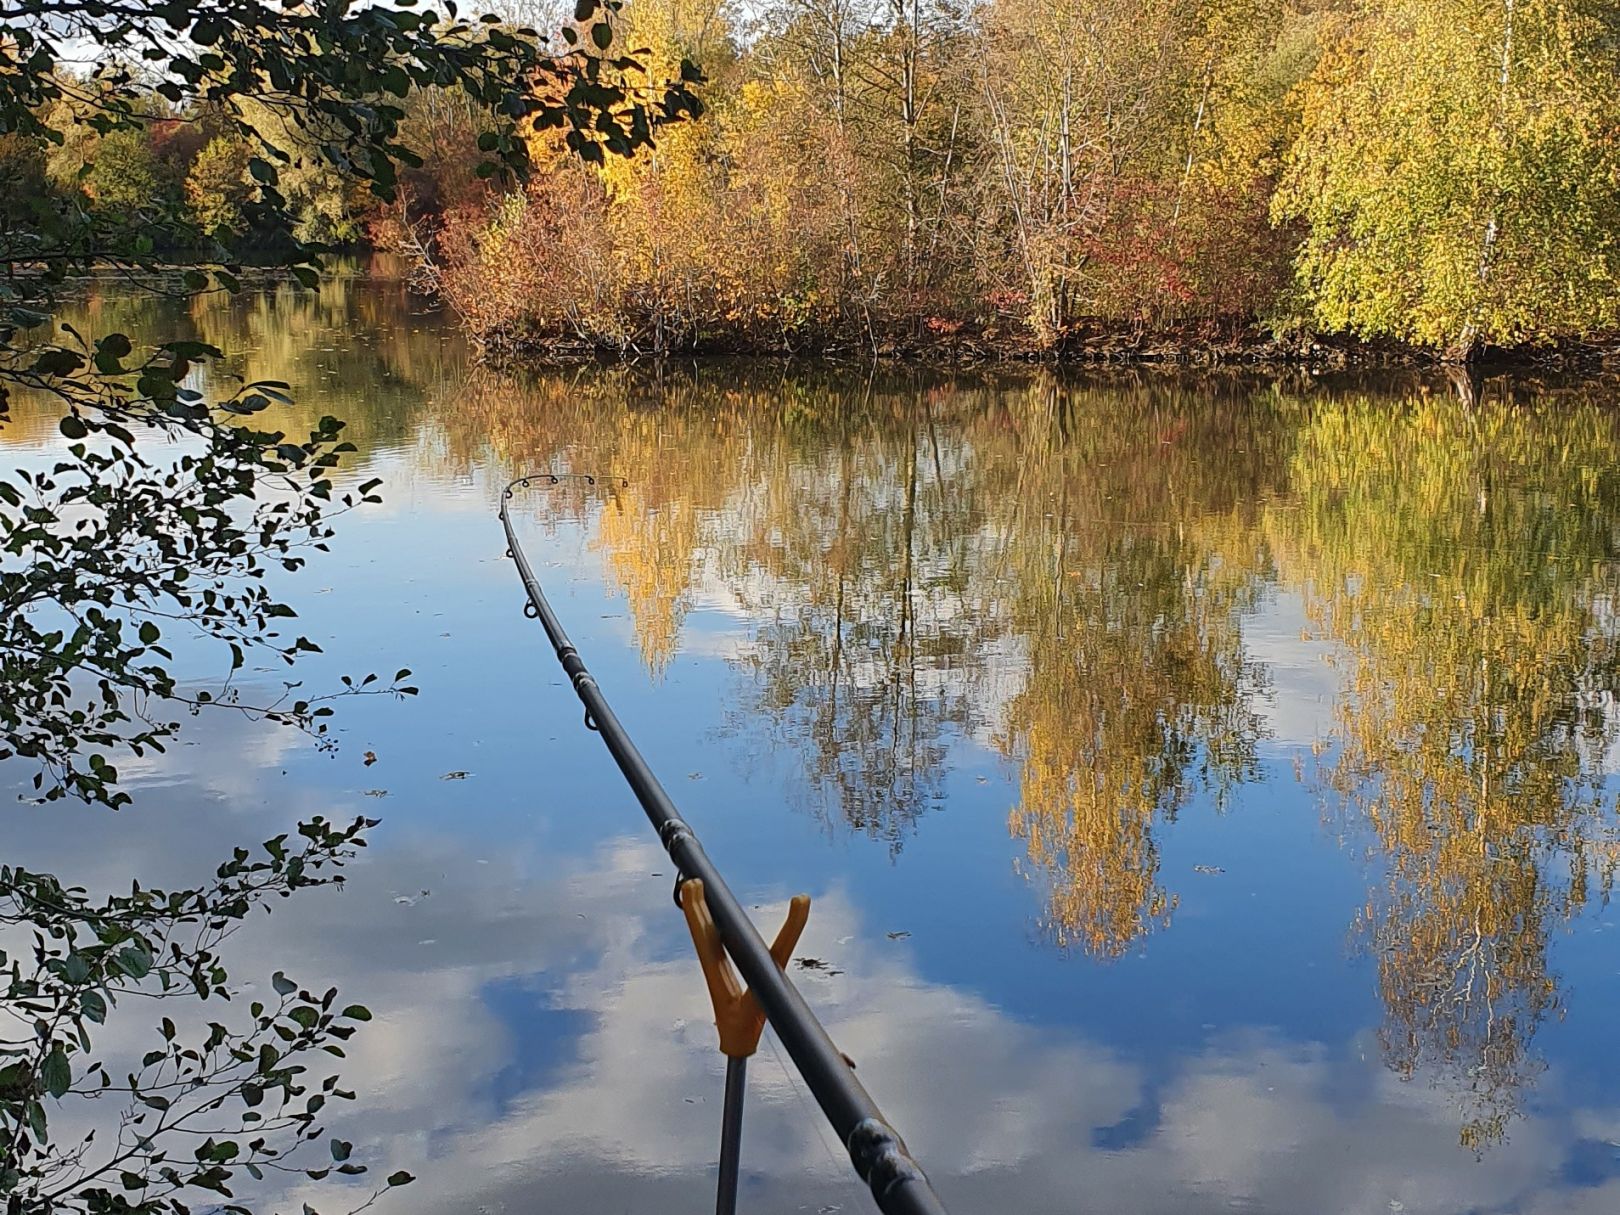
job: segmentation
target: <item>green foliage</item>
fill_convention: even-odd
[[[0,760],[31,765],[40,801],[72,797],[114,808],[131,800],[118,786],[121,756],[163,750],[184,712],[234,711],[323,735],[336,697],[414,693],[404,669],[391,680],[344,677],[342,691],[248,703],[231,682],[255,649],[289,663],[318,647],[281,629],[296,613],[265,586],[269,570],[297,570],[345,511],[377,501],[375,480],[342,492],[333,471],[350,446],[331,417],[300,438],[262,425],[261,415],[290,401],[286,382],[264,379],[206,393],[194,386],[223,353],[202,341],[162,340],[139,348],[125,333],[46,328],[64,287],[108,268],[172,295],[240,289],[236,247],[248,238],[306,288],[318,284],[320,239],[343,236],[348,194],[359,185],[381,200],[394,197],[400,169],[421,163],[402,137],[403,99],[414,90],[459,95],[478,117],[489,172],[527,169],[520,124],[565,131],[582,153],[628,155],[650,143],[656,127],[697,112],[689,71],[667,87],[624,84],[629,61],[579,53],[553,56],[533,31],[404,7],[246,0],[18,0],[0,32],[0,161],[7,187],[0,202],[0,427],[17,391],[56,413],[64,449],[53,466],[0,477]],[[121,1079],[96,1052],[96,1033],[127,995],[226,1001],[234,992],[220,947],[254,906],[330,880],[374,820],[337,828],[317,817],[254,852],[238,849],[207,885],[94,900],[54,875],[0,868],[1,1006],[17,1027],[0,1045],[0,1195],[10,1213],[139,1211],[185,1215],[196,1200],[246,1215],[230,1186],[290,1168],[288,1153],[321,1134],[319,1111],[328,1098],[354,1095],[307,1071],[310,1056],[335,1055],[368,1011],[358,1004],[334,1014],[335,990],[316,998],[278,973],[272,1001],[252,1004],[246,1022],[214,1021],[192,1042],[165,1016],[158,1045]],[[228,655],[230,675],[217,691],[180,686],[168,638],[197,633]],[[125,1106],[111,1137],[63,1143],[56,1109],[79,1097]],[[331,1163],[302,1170],[314,1178],[364,1172],[343,1141],[331,1142]],[[182,271],[165,263],[177,250],[200,256]]]
[[[0,179],[8,183],[8,188],[0,194],[0,243],[7,242],[12,228],[32,224],[47,193],[46,158],[39,142],[4,134],[0,139]]]
[[[0,133],[50,149],[52,174],[59,186],[88,185],[82,195],[68,191],[48,219],[0,246],[0,307],[96,265],[121,264],[150,269],[156,250],[210,246],[178,197],[155,197],[156,175],[134,152],[167,123],[202,123],[252,149],[246,165],[257,195],[241,204],[248,228],[291,235],[300,215],[282,177],[329,166],[384,200],[393,199],[400,170],[421,160],[402,140],[403,101],[414,89],[462,94],[473,103],[492,139],[485,162],[491,171],[527,169],[526,144],[516,136],[521,127],[563,130],[584,155],[629,154],[650,144],[655,127],[698,112],[686,76],[664,86],[627,83],[632,60],[580,53],[553,55],[533,30],[423,11],[356,4],[321,5],[218,2],[180,6],[161,0],[21,0],[0,43]],[[88,77],[74,74],[64,52],[80,43],[98,48]],[[293,242],[290,263],[312,267],[319,248]],[[275,122],[248,118],[249,106]]]
[[[356,1175],[366,1167],[349,1161],[350,1145],[333,1139],[330,1160],[308,1165],[291,1157],[298,1147],[322,1136],[321,1111],[328,1101],[354,1098],[326,1068],[312,1065],[322,1054],[343,1058],[342,1044],[371,1013],[357,1004],[335,1011],[336,989],[315,996],[279,972],[271,978],[274,998],[207,1022],[193,1035],[163,1016],[155,1046],[120,1076],[97,1051],[96,1039],[120,1003],[191,995],[203,1003],[229,1001],[234,992],[219,949],[252,910],[296,890],[343,881],[336,869],[364,843],[365,818],[341,827],[318,817],[300,826],[297,842],[278,835],[253,852],[238,848],[204,887],[179,890],[150,889],[134,883],[129,894],[96,900],[48,875],[9,865],[0,867],[0,918],[10,949],[0,952],[7,987],[0,1008],[8,1020],[0,1069],[0,1196],[12,1211],[185,1213],[188,1202],[234,1200],[232,1185],[242,1173],[261,1181],[267,1172]],[[89,1132],[67,1144],[52,1130],[58,1112],[80,1102],[118,1107],[117,1125],[111,1138]],[[396,1173],[384,1187],[407,1183]]]
[[[189,624],[230,647],[233,672],[249,646],[268,646],[289,661],[311,643],[279,637],[273,623],[294,613],[260,585],[267,563],[297,569],[302,549],[323,547],[331,513],[374,498],[369,484],[334,504],[331,470],[346,449],[331,418],[302,441],[251,426],[251,417],[286,397],[286,384],[258,382],[211,401],[186,383],[191,370],[222,355],[202,342],[169,342],[138,352],[123,333],[86,336],[66,329],[55,344],[36,335],[61,285],[103,267],[157,275],[165,250],[247,233],[283,235],[283,262],[306,287],[316,283],[318,248],[295,240],[300,205],[328,190],[331,173],[390,197],[399,167],[420,159],[399,140],[403,97],[414,88],[461,93],[492,129],[479,144],[508,169],[524,169],[527,145],[510,137],[520,121],[589,135],[590,146],[627,154],[650,141],[653,127],[696,110],[685,78],[646,95],[605,76],[625,66],[599,56],[549,56],[534,32],[370,6],[112,4],[110,0],[25,0],[0,51],[0,132],[13,156],[44,158],[56,183],[85,188],[17,215],[0,233],[0,419],[15,387],[57,399],[70,457],[51,470],[0,482],[0,668],[8,688],[0,718],[0,754],[38,761],[43,797],[68,793],[116,805],[116,770],[98,748],[160,747],[176,723],[149,718],[150,700],[187,703],[165,666],[157,620]],[[184,193],[165,189],[162,150],[177,150],[176,127],[189,123],[212,133],[193,161]],[[223,257],[166,282],[184,292],[239,288],[239,268]],[[204,451],[158,466],[141,454],[147,439],[177,433],[201,439]],[[252,707],[311,730],[327,709],[305,699]],[[77,37],[100,49],[89,77],[66,71],[59,48]]]
[[[241,235],[246,223],[244,209],[252,197],[254,187],[248,168],[252,153],[248,143],[226,136],[217,136],[208,143],[197,156],[185,181],[185,193],[193,219],[201,231],[211,234]]]
[[[1401,338],[1467,355],[1480,345],[1538,342],[1620,324],[1620,150],[1612,136],[1620,117],[1620,48],[1613,5],[1562,0],[1380,0],[1325,59],[1308,92],[1305,125],[1275,207],[1279,216],[1309,223],[1298,267],[1323,326]]]
[[[8,691],[0,711],[0,760],[18,756],[41,765],[34,782],[48,801],[68,793],[114,806],[128,800],[103,749],[159,750],[180,725],[152,716],[152,700],[197,708],[215,701],[321,734],[330,707],[315,700],[286,698],[268,705],[246,706],[233,691],[183,693],[165,665],[172,655],[161,642],[168,621],[186,623],[227,647],[233,674],[251,647],[270,648],[286,662],[318,648],[304,637],[283,638],[277,624],[296,615],[261,584],[268,568],[297,570],[308,550],[323,550],[335,516],[375,497],[376,481],[335,497],[330,472],[351,445],[337,441],[342,424],[328,417],[301,443],[238,422],[286,398],[284,383],[255,382],[213,405],[228,421],[218,419],[185,378],[197,361],[220,353],[197,342],[174,342],[136,359],[127,338],[114,334],[97,343],[36,347],[25,375],[40,390],[55,390],[70,402],[59,426],[71,457],[45,472],[20,471],[0,489],[0,674]],[[204,438],[205,450],[154,466],[138,450],[133,423]],[[132,380],[144,394],[144,413],[120,396]],[[411,694],[400,678],[375,690]],[[369,675],[352,689],[370,691],[378,681]]]
[[[96,206],[128,213],[138,213],[152,206],[163,192],[159,166],[148,142],[140,130],[129,128],[113,131],[99,141],[85,181],[87,191]]]

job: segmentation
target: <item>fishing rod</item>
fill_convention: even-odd
[[[598,479],[547,472],[516,478],[504,489],[498,514],[527,596],[525,615],[541,622],[557,658],[585,709],[585,726],[600,735],[677,869],[676,898],[686,915],[715,1005],[722,1050],[728,1057],[718,1209],[724,1215],[734,1208],[745,1062],[766,1020],[774,1029],[884,1215],[947,1215],[924,1173],[784,970],[808,914],[809,898],[798,895],[790,909],[789,920],[772,947],[765,942],[619,720],[548,601],[515,534],[508,507],[516,491],[537,486],[551,488],[570,478],[594,488]],[[749,987],[744,992],[725,963],[728,955]]]

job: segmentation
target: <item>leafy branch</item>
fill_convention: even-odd
[[[254,909],[307,887],[342,883],[339,869],[365,842],[362,833],[377,821],[361,818],[341,827],[319,817],[298,826],[298,842],[280,834],[253,851],[237,848],[204,887],[169,891],[133,884],[128,894],[97,900],[49,875],[0,866],[0,928],[32,938],[30,949],[0,953],[7,984],[0,1017],[12,1026],[0,1039],[0,1193],[12,1211],[188,1212],[181,1196],[198,1190],[233,1199],[232,1182],[240,1171],[257,1181],[274,1171],[317,1178],[366,1172],[350,1158],[352,1145],[335,1138],[328,1143],[330,1161],[307,1165],[293,1160],[299,1149],[323,1136],[322,1111],[331,1100],[353,1100],[334,1073],[319,1074],[313,1065],[320,1055],[344,1057],[343,1043],[372,1015],[363,1005],[338,1006],[335,988],[316,996],[279,972],[272,979],[273,1001],[253,1001],[235,1026],[213,1019],[191,1034],[165,1015],[157,1028],[162,1042],[125,1071],[96,1054],[93,1035],[122,999],[191,996],[202,1002],[232,999],[220,948]],[[51,1137],[52,1112],[73,1101],[117,1103],[112,1135],[96,1139],[107,1117],[68,1146]],[[383,1188],[406,1184],[410,1174],[395,1173]]]

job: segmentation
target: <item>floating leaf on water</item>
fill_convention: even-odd
[[[377,757],[375,752],[367,750],[363,756],[363,765],[370,766],[377,762]]]
[[[439,779],[447,781],[467,779],[472,773],[464,770],[453,770],[442,775]]]
[[[829,976],[835,976],[845,974],[843,970],[833,967],[825,961],[814,957],[807,956],[796,959],[796,963],[801,969],[819,972]]]

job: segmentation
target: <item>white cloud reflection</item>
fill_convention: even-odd
[[[379,1208],[390,1215],[460,1212],[708,1212],[722,1075],[702,981],[669,897],[670,863],[641,834],[607,839],[587,853],[550,851],[520,831],[484,839],[454,822],[392,814],[345,890],[306,892],[232,943],[235,973],[262,977],[283,966],[313,988],[335,983],[378,1015],[353,1042],[343,1075],[361,1097],[331,1124],[378,1176],[405,1168],[420,1178]],[[1599,1178],[1583,1189],[1564,1180],[1576,1152],[1620,1137],[1620,1108],[1529,1114],[1482,1160],[1457,1145],[1459,1113],[1446,1093],[1395,1079],[1370,1041],[1298,1042],[1264,1029],[1232,1030],[1198,1048],[1147,1060],[1064,1026],[1021,1021],[976,992],[919,974],[910,948],[868,928],[854,899],[837,887],[820,891],[801,953],[825,959],[843,973],[794,972],[814,1005],[957,1213],[1201,1215],[1238,1210],[1293,1215],[1455,1215],[1462,1212],[1589,1215],[1620,1209],[1620,1185]],[[55,868],[95,887],[188,880],[244,839],[264,839],[302,812],[345,818],[378,804],[275,779],[281,745],[232,716],[212,716],[187,732],[198,743],[143,771],[137,807],[118,815],[64,808],[18,808],[7,825],[11,859]],[[744,1155],[744,1210],[856,1213],[872,1209],[802,1087],[767,1049],[753,1062]],[[111,1025],[104,1044],[115,1054],[142,1050],[140,1011]],[[282,1196],[329,1213],[347,1209],[329,1181]],[[782,907],[762,899],[759,922],[774,925]]]
[[[361,1100],[340,1110],[330,1129],[354,1142],[375,1176],[407,1168],[419,1182],[386,1198],[383,1212],[705,1212],[710,1209],[722,1072],[702,981],[669,896],[670,863],[641,835],[607,839],[586,855],[553,855],[537,843],[469,838],[451,824],[387,824],[345,889],[305,892],[232,943],[236,973],[262,976],[282,966],[313,987],[332,982],[378,1015],[353,1042],[342,1072]],[[1297,1042],[1262,1029],[1231,1031],[1191,1052],[1146,1061],[1062,1026],[1024,1023],[976,993],[919,975],[910,948],[866,927],[854,902],[837,888],[819,892],[802,949],[843,973],[795,971],[796,978],[956,1212],[1199,1214],[1234,1210],[1319,1215],[1488,1211],[1581,1215],[1614,1210],[1615,1186],[1570,1187],[1562,1178],[1574,1151],[1616,1137],[1620,1108],[1530,1115],[1481,1160],[1457,1146],[1458,1111],[1446,1093],[1395,1079],[1370,1041]],[[97,819],[97,831],[62,830],[68,810],[22,811],[11,821],[13,856],[72,865],[75,877],[112,885],[131,871],[172,880],[282,817],[311,809],[309,792],[221,814],[222,791],[202,773],[194,786],[158,784],[164,805]],[[744,1209],[865,1212],[871,1208],[802,1086],[767,1048],[753,1061],[745,1144]],[[328,1181],[282,1196],[330,1212],[346,1209]],[[113,1053],[139,1050],[140,1013],[108,1029]],[[775,924],[782,905],[761,899],[759,922]],[[322,805],[335,818],[361,807]]]
[[[309,898],[254,947],[282,951],[300,939],[314,946],[309,968],[332,972],[380,1013],[352,1050],[345,1074],[363,1093],[340,1127],[379,1171],[406,1167],[421,1180],[388,1200],[389,1211],[707,1211],[722,1075],[701,978],[681,939],[661,854],[639,839],[617,839],[555,880],[526,881],[512,862],[477,864],[444,839],[392,846],[342,894],[341,920]],[[1620,1112],[1587,1112],[1580,1123],[1530,1116],[1482,1160],[1457,1146],[1458,1111],[1445,1093],[1394,1079],[1369,1043],[1297,1043],[1260,1031],[1231,1035],[1154,1068],[1066,1030],[1022,1023],[975,994],[919,977],[906,950],[865,929],[854,906],[835,889],[820,896],[801,952],[829,960],[842,974],[797,976],[831,1031],[957,1211],[1193,1213],[1238,1210],[1297,1213],[1532,1211],[1542,1215],[1584,1214],[1600,1191],[1565,1188],[1558,1177],[1573,1144],[1620,1120]],[[745,1146],[745,1206],[761,1211],[870,1209],[806,1095],[767,1048],[753,1061]],[[501,1078],[527,1057],[538,1077],[501,1097]],[[519,990],[526,1013],[501,1012],[490,993],[503,984]],[[406,908],[392,899],[438,874],[432,895]],[[330,1191],[314,1185],[297,1196],[335,1210]],[[766,904],[756,914],[770,925],[782,908]],[[561,1016],[568,1032],[547,1032],[544,1022]]]

